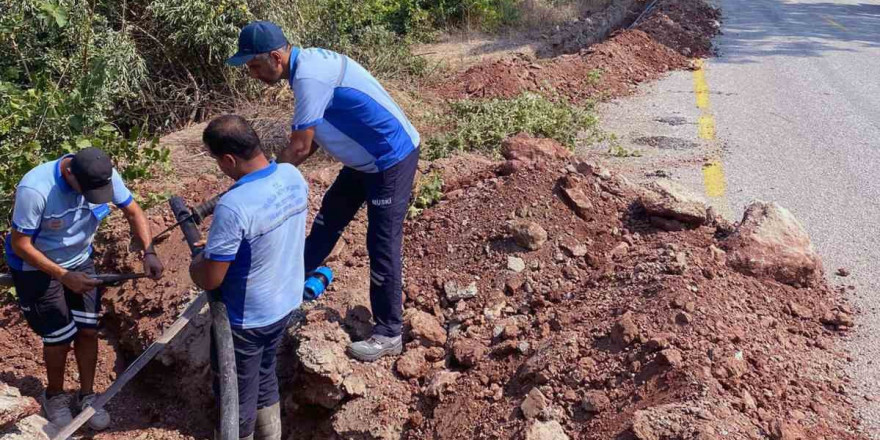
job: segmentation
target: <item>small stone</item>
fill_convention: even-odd
[[[528,353],[530,348],[530,344],[528,342],[522,341],[517,344],[517,348],[518,352],[522,354],[526,354]]]
[[[544,412],[549,406],[549,402],[542,392],[535,386],[527,395],[520,407],[526,419],[531,419],[536,418],[544,413]]]
[[[848,269],[844,268],[838,268],[836,272],[836,275],[842,277],[846,277],[850,275],[850,271]]]
[[[521,258],[513,256],[508,256],[507,268],[512,271],[518,273],[522,272],[526,267],[525,262]]]
[[[612,328],[611,335],[612,340],[615,344],[622,345],[628,345],[633,342],[638,335],[639,331],[632,318],[632,312],[627,312],[619,318]]]
[[[570,257],[579,258],[584,256],[587,254],[588,250],[587,246],[582,244],[570,245],[564,244],[560,246]]]
[[[658,359],[662,364],[670,366],[674,368],[680,368],[683,364],[683,358],[682,353],[678,350],[673,348],[662,350],[659,354]]]
[[[428,370],[429,366],[425,358],[424,349],[418,348],[420,349],[408,350],[400,357],[398,359],[395,365],[397,372],[406,379],[423,377]]]
[[[508,280],[505,284],[505,292],[509,295],[513,295],[519,291],[523,287],[524,281],[521,277],[515,277]]]
[[[630,245],[625,242],[621,242],[613,248],[610,253],[610,257],[616,259],[620,258],[626,255],[629,251]]]
[[[483,344],[478,341],[473,339],[466,338],[456,341],[453,345],[452,352],[455,359],[459,364],[465,367],[474,367],[485,356],[487,349]]]
[[[414,340],[418,340],[425,346],[444,346],[447,340],[447,335],[446,331],[439,322],[436,317],[420,310],[414,310],[406,315],[406,322],[410,330],[410,337]]]
[[[352,374],[345,378],[342,384],[344,390],[348,395],[353,396],[363,396],[366,392],[366,385],[364,381],[358,376]]]
[[[684,312],[679,312],[675,317],[675,322],[680,325],[687,325],[691,323],[692,322],[692,318],[688,313]]]
[[[461,287],[457,282],[451,280],[444,283],[444,291],[448,300],[454,302],[465,299],[476,297],[478,293],[476,282],[472,282],[465,287]]]
[[[526,431],[525,440],[569,440],[569,436],[565,432],[563,428],[559,422],[555,420],[545,422],[537,421],[533,422]]]
[[[538,224],[532,221],[516,221],[511,226],[511,232],[516,243],[523,248],[531,250],[538,250],[546,243],[548,236],[546,230]]]
[[[426,389],[426,394],[429,396],[437,397],[448,392],[452,389],[462,373],[443,370],[434,374],[431,378]]]
[[[611,404],[610,400],[605,392],[597,390],[591,390],[586,393],[583,400],[583,406],[585,411],[595,414],[603,412],[610,408]]]

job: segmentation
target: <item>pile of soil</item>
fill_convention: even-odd
[[[702,226],[671,232],[657,229],[636,201],[639,189],[597,165],[553,159],[536,161],[527,152],[512,163],[500,163],[464,155],[422,166],[443,176],[445,200],[405,226],[405,355],[369,364],[352,361],[343,353],[347,343],[370,334],[369,271],[364,244],[365,220],[362,212],[344,235],[331,264],[338,278],[321,300],[306,307],[289,331],[279,356],[286,435],[302,438],[596,438],[793,438],[859,439],[844,369],[835,341],[849,330],[851,312],[840,293],[822,283],[804,289],[738,273],[726,265],[725,238],[732,228],[716,218]],[[96,439],[147,438],[210,438],[210,418],[204,409],[207,377],[198,371],[205,332],[197,326],[168,349],[177,354],[153,363],[109,408],[117,424]],[[179,236],[173,235],[159,246],[170,272],[160,284],[144,281],[107,292],[108,340],[103,344],[98,389],[106,387],[121,367],[119,360],[139,353],[161,328],[175,318],[191,293],[185,274],[188,251]],[[33,397],[40,393],[42,372],[36,351],[40,341],[28,331],[13,306],[1,308],[4,357],[0,377]],[[175,182],[190,201],[200,201],[214,192],[201,168],[194,166]],[[337,166],[308,171],[313,214],[324,190],[339,170]],[[102,260],[117,269],[134,265],[111,247],[101,249]],[[167,224],[167,214],[158,208],[151,221]]]
[[[641,190],[599,166],[552,160],[512,164],[465,156],[435,162],[428,167],[444,175],[445,200],[407,224],[405,251],[405,355],[365,365],[345,357],[345,344],[369,335],[368,270],[364,256],[361,223],[344,236],[345,247],[331,266],[337,271],[339,283],[290,331],[282,354],[285,429],[296,438],[442,439],[463,438],[588,438],[593,439],[752,438],[756,439],[859,438],[843,365],[846,358],[834,345],[852,326],[851,310],[841,292],[820,284],[801,288],[741,274],[730,267],[725,249],[733,226],[716,217],[702,226],[671,232],[658,229],[636,200]]]
[[[711,50],[711,40],[720,28],[718,11],[701,0],[658,0],[654,7],[631,29],[615,32],[606,41],[587,47],[582,47],[577,54],[559,56],[544,60],[530,60],[523,56],[492,61],[474,66],[435,87],[439,95],[449,99],[474,98],[509,98],[525,92],[538,92],[553,98],[562,97],[578,102],[588,99],[608,99],[632,93],[638,83],[658,78],[668,71],[690,67],[689,57],[708,56]]]

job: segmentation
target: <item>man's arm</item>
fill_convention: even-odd
[[[156,279],[161,278],[164,268],[156,253],[151,240],[151,232],[149,224],[143,211],[135,201],[132,201],[121,209],[130,225],[135,239],[141,246],[144,251],[144,271],[151,279]]]
[[[200,253],[194,259],[190,267],[190,274],[192,279],[196,285],[205,290],[213,290],[220,287],[231,264],[231,261],[219,261],[209,260],[204,258],[204,253]]]
[[[289,146],[283,150],[278,154],[277,161],[283,163],[290,163],[297,167],[302,163],[317,150],[317,146],[314,142],[314,137],[315,127],[311,127],[301,130],[292,131],[289,138]]]
[[[32,237],[13,229],[11,237],[11,246],[16,255],[31,266],[47,274],[53,278],[58,280],[70,289],[78,293],[87,291],[99,285],[99,281],[82,272],[77,272],[69,271],[52,261],[33,245]]]

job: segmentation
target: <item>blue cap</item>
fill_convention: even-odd
[[[238,52],[226,61],[227,64],[233,66],[241,66],[257,55],[270,52],[278,49],[289,44],[280,27],[273,23],[268,21],[257,21],[247,25],[240,31],[238,42]]]

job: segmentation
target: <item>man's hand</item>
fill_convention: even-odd
[[[60,282],[69,289],[77,293],[81,294],[95,288],[101,284],[101,281],[91,277],[87,274],[83,272],[68,271],[60,278]]]
[[[143,261],[144,272],[149,279],[157,280],[162,277],[164,271],[164,267],[162,263],[155,253],[145,253]]]

